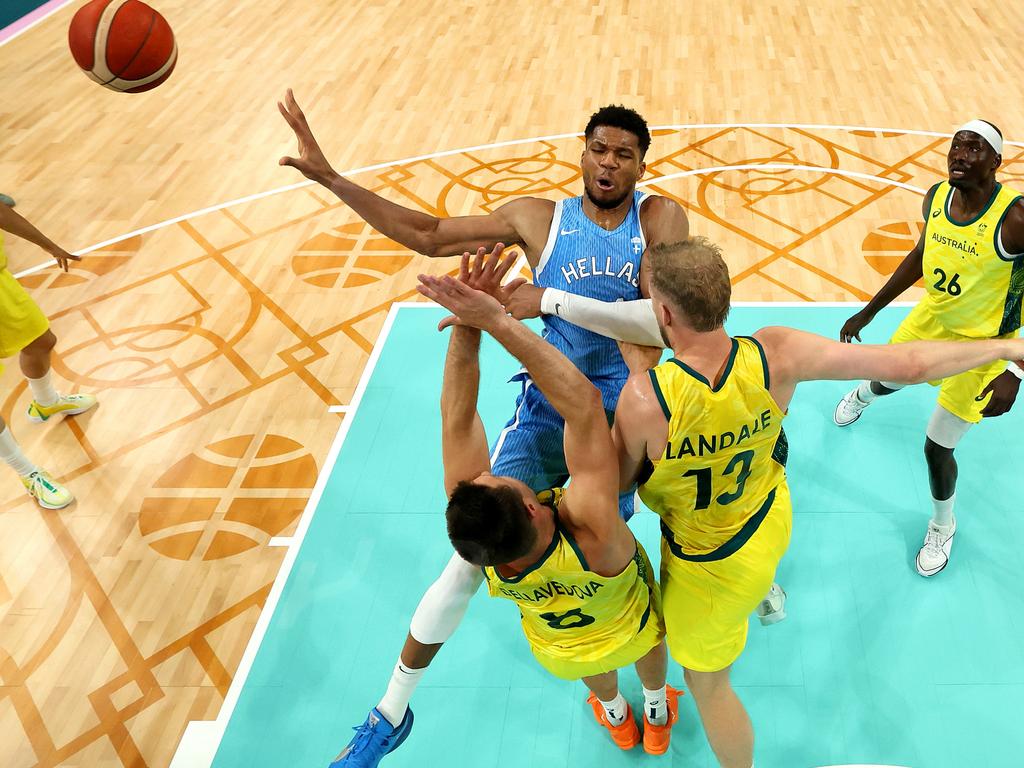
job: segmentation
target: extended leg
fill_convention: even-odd
[[[731,666],[716,672],[696,672],[685,669],[685,678],[698,709],[709,742],[722,768],[751,768],[753,760],[754,733],[748,714],[731,686],[729,674]]]
[[[838,426],[847,426],[859,419],[864,409],[878,397],[888,395],[900,390],[904,385],[887,382],[871,381],[863,381],[855,388],[846,394],[838,404],[834,413],[834,423]]]
[[[956,483],[958,474],[957,462],[954,457],[954,449],[973,424],[955,415],[941,406],[937,406],[928,425],[924,451],[929,473],[929,479],[933,505],[933,516],[928,525],[924,542],[916,558],[917,571],[923,576],[932,576],[943,570],[948,563],[956,527],[954,512]]]

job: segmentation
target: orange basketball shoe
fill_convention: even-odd
[[[667,685],[666,692],[668,719],[664,725],[654,725],[650,723],[645,712],[644,717],[643,745],[644,749],[648,754],[659,755],[665,754],[668,750],[670,745],[671,729],[678,720],[678,698],[685,693]]]
[[[626,719],[619,726],[612,726],[608,720],[603,706],[592,691],[587,700],[592,707],[595,718],[599,724],[607,729],[616,745],[623,750],[628,750],[638,745],[641,741],[640,731],[634,719],[631,708],[627,705]]]

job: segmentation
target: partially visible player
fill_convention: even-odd
[[[1024,295],[1024,197],[996,181],[996,172],[1002,161],[1002,135],[994,125],[975,119],[956,131],[947,154],[948,180],[932,186],[922,205],[925,227],[916,246],[868,304],[844,324],[839,339],[851,343],[880,310],[923,277],[927,293],[900,325],[889,342],[895,344],[916,340],[957,340],[1016,337],[1021,326]],[[958,470],[953,451],[970,428],[984,417],[1000,416],[1011,408],[1018,393],[1024,360],[1008,366],[997,360],[958,375],[929,381],[939,388],[938,403],[927,427],[924,452],[928,468],[933,510],[916,563],[918,574],[929,577],[946,568],[957,526],[954,510]],[[833,415],[837,426],[851,426],[873,400],[903,388],[900,384],[882,380],[865,381],[842,398]]]
[[[84,412],[96,405],[96,397],[88,394],[60,394],[53,387],[50,374],[50,356],[56,339],[43,312],[8,270],[2,235],[0,235],[0,360],[19,353],[19,362],[34,397],[28,408],[28,419],[40,423],[57,414],[72,415]],[[57,482],[44,470],[25,457],[5,422],[0,417],[0,457],[17,472],[28,493],[45,509],[60,509],[71,503],[73,496],[64,486]],[[0,205],[0,229],[30,241],[51,254],[66,272],[70,263],[81,258],[65,251],[46,237],[28,221],[5,205]]]
[[[643,295],[644,252],[651,244],[688,237],[688,221],[681,206],[669,198],[637,192],[636,185],[645,171],[644,156],[651,142],[647,124],[637,112],[620,106],[605,106],[592,115],[586,125],[580,163],[584,194],[558,202],[529,196],[508,202],[487,215],[440,218],[397,205],[351,182],[331,168],[290,89],[279,109],[296,136],[300,155],[279,160],[330,190],[376,230],[416,252],[433,257],[456,255],[482,246],[489,250],[498,243],[521,244],[537,285],[562,289],[608,302],[636,300]],[[408,636],[378,709],[393,727],[402,723],[412,694],[438,649],[453,634],[482,578],[480,571],[453,555],[438,580],[428,588],[413,617]],[[515,376],[522,388],[513,414],[491,448],[492,471],[515,478],[537,491],[562,485],[569,476],[563,451],[563,420],[526,372]],[[571,361],[600,390],[609,423],[628,370],[614,341],[551,316],[544,317],[544,338]],[[620,495],[620,512],[626,520],[633,513],[633,492]]]
[[[0,204],[2,204],[12,208],[16,206],[16,202],[11,196],[4,194],[0,193]]]
[[[669,653],[682,665],[712,748],[723,768],[751,768],[753,757],[753,728],[745,709],[730,685],[730,669],[745,647],[749,617],[768,590],[791,537],[791,507],[785,472],[788,445],[781,425],[799,381],[865,377],[910,383],[949,376],[990,362],[1024,357],[1024,339],[971,342],[915,342],[899,346],[849,346],[815,335],[783,327],[765,327],[750,337],[731,338],[722,327],[730,309],[731,286],[727,267],[717,246],[700,237],[682,243],[657,245],[649,252],[653,309],[662,334],[674,351],[674,358],[630,379],[620,396],[613,433],[619,451],[621,488],[640,480],[639,495],[662,519],[661,583]]]
[[[472,273],[464,260],[463,281],[420,275],[420,291],[455,314],[441,325],[453,323],[442,387],[442,444],[448,535],[459,557],[482,570],[491,595],[512,600],[519,607],[523,630],[540,665],[559,678],[585,681],[594,715],[621,749],[631,749],[642,741],[646,752],[660,755],[668,750],[671,728],[677,718],[677,692],[666,685],[666,658],[658,591],[649,560],[619,514],[617,460],[600,393],[567,358],[506,313],[497,298],[471,286],[480,270],[502,275],[494,253],[485,260],[481,254]],[[484,329],[520,361],[564,421],[564,454],[573,482],[541,498],[523,481],[493,473],[483,425],[477,411],[480,329]],[[394,729],[376,708],[332,766],[372,766],[406,740],[414,719],[410,708]],[[634,663],[644,688],[643,737],[618,686],[617,669]]]

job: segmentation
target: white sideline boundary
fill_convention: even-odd
[[[287,539],[285,556],[243,655],[217,718],[211,721],[189,721],[169,768],[207,768],[211,766],[275,611],[298,554],[319,504],[325,487],[335,466],[342,447],[399,311],[411,307],[431,307],[435,305],[418,302],[396,302],[391,306],[357,386],[346,417],[340,425],[294,534],[273,545],[283,545]]]

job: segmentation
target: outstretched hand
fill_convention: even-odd
[[[493,296],[447,275],[435,276],[420,274],[418,277],[420,284],[417,288],[418,292],[451,312],[453,316],[443,319],[437,329],[441,330],[451,325],[459,324],[482,329],[486,329],[505,318],[506,314],[500,302]]]
[[[498,242],[489,254],[484,247],[478,248],[475,259],[466,251],[461,257],[459,280],[470,287],[484,292],[492,296],[505,306],[514,291],[527,281],[523,278],[516,278],[503,286],[502,282],[519,257],[518,251],[504,253],[505,245]]]
[[[75,255],[65,251],[57,246],[55,249],[51,251],[51,255],[54,257],[61,269],[66,272],[69,270],[70,262],[73,261],[81,261],[81,256]]]
[[[320,183],[326,183],[334,172],[314,137],[304,114],[295,99],[292,90],[288,88],[284,102],[278,102],[279,110],[295,134],[297,140],[299,157],[284,156],[279,161],[279,165],[296,168],[307,178]]]

